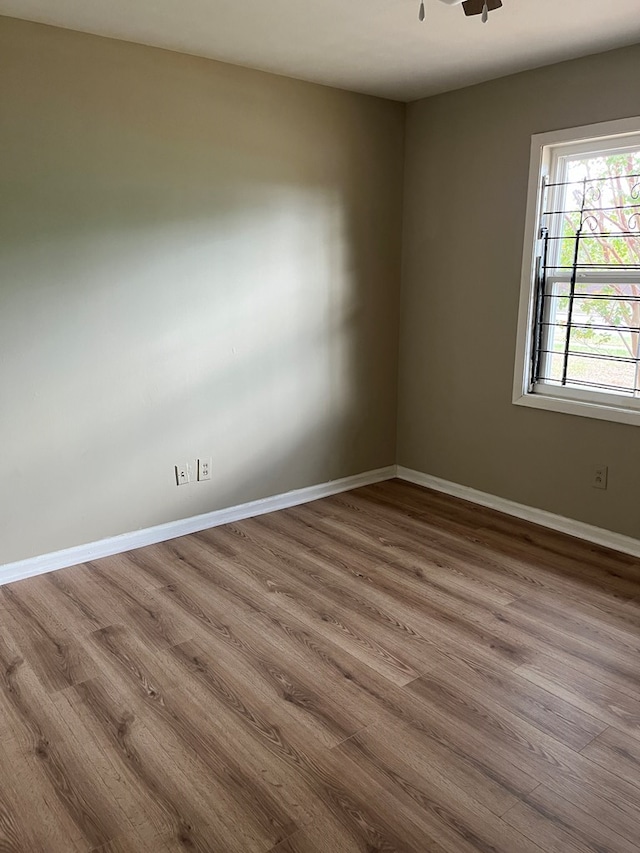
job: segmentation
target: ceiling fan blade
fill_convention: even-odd
[[[478,15],[482,15],[485,4],[485,1],[489,12],[502,7],[502,0],[466,0],[462,5],[466,16]]]

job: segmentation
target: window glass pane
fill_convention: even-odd
[[[547,355],[544,361],[544,367],[540,377],[540,381],[561,384],[563,369],[563,365],[564,357],[562,353],[553,353]]]
[[[632,363],[584,356],[569,355],[568,362],[567,383],[573,383],[580,384],[586,387],[591,385],[604,391],[633,393],[635,385],[636,366]]]
[[[564,315],[559,312],[552,318],[549,319],[553,322],[548,326],[547,345],[547,350],[552,353],[563,353],[565,349],[565,345],[567,332],[567,326],[566,321],[567,317],[565,311]]]
[[[628,384],[633,387],[633,379],[629,382],[620,377],[628,377],[635,368],[634,364],[621,366],[615,364],[616,360],[635,360],[638,356],[640,344],[640,293],[637,299],[623,299],[624,294],[634,288],[640,290],[640,285],[595,285],[579,288],[583,292],[575,296],[568,347],[570,355],[587,354],[592,360],[598,357],[609,359],[603,366],[591,364],[584,358],[574,363],[580,366],[580,373],[574,373],[573,378],[587,381],[589,377],[602,384],[617,386]],[[552,306],[549,311],[545,348],[549,364],[543,364],[544,377],[561,380],[563,359],[552,354],[564,355],[567,337],[569,313],[569,299],[563,282],[557,288],[560,292],[551,297]],[[615,291],[615,296],[608,298],[607,291]]]
[[[575,256],[575,239],[571,239],[583,222],[583,233],[578,254],[579,265],[640,266],[640,150],[626,152],[569,158],[565,160],[565,180],[571,182],[565,188],[563,205],[564,215],[558,254],[558,265],[572,267]]]
[[[640,352],[640,149],[560,156],[547,201],[548,216],[542,218],[549,235],[543,313],[542,350],[539,362],[539,379],[592,386],[592,390],[635,392]]]

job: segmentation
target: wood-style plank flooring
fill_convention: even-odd
[[[0,851],[4,853],[116,853],[186,851],[225,853],[473,853],[638,853],[640,849],[640,568],[638,561],[397,480],[2,587],[0,593]]]

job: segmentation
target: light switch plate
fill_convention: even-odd
[[[179,464],[175,466],[175,470],[176,482],[178,486],[184,485],[189,483],[190,481],[189,467],[188,464]]]

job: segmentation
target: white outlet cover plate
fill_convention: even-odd
[[[595,468],[593,478],[593,487],[599,489],[606,490],[608,487],[608,466],[599,466]]]
[[[211,478],[212,457],[202,457],[198,459],[198,480],[201,481],[210,480]]]

